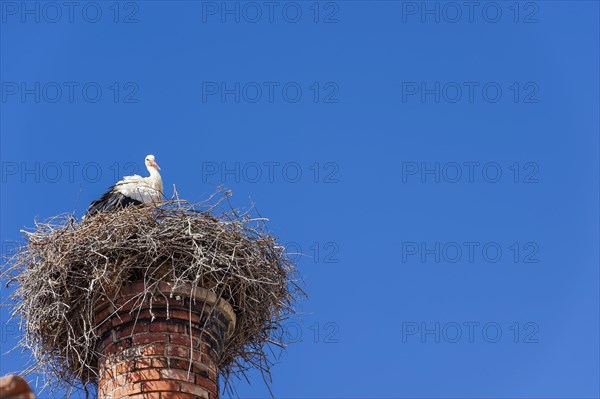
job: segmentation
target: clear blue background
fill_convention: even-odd
[[[78,215],[113,182],[132,172],[142,173],[144,155],[156,154],[169,196],[175,183],[181,196],[193,201],[204,199],[221,183],[234,191],[234,205],[244,207],[254,202],[281,241],[306,254],[298,261],[309,297],[287,333],[301,336],[273,370],[273,393],[281,398],[599,398],[599,134],[599,2],[499,2],[475,8],[472,21],[462,3],[460,17],[445,3],[348,1],[280,3],[269,22],[268,8],[261,5],[262,17],[240,2],[240,19],[222,12],[221,3],[144,1],[132,3],[95,2],[103,13],[96,24],[82,17],[83,1],[70,22],[66,7],[61,17],[39,2],[40,22],[19,3],[3,1],[1,32],[1,237],[5,254],[32,220],[74,210]],[[455,183],[429,175],[402,175],[409,162],[429,167],[478,162],[499,164],[503,175],[497,183],[486,182],[478,168],[471,183],[465,174]],[[3,308],[0,375],[24,369],[29,354],[11,351],[19,337]],[[479,242],[473,263],[465,253],[453,264],[453,251],[436,262],[433,255],[407,254],[407,242],[434,248],[436,244]],[[241,398],[256,398],[268,395],[259,376],[252,374],[252,384],[236,384]],[[447,88],[436,103],[434,95],[407,95],[405,81]],[[239,99],[206,93],[212,82],[248,88]],[[72,103],[66,90],[55,104],[52,83],[78,82]],[[504,250],[496,264],[483,257],[480,248],[492,241]],[[102,97],[95,103],[83,97],[81,88],[91,81],[102,87]],[[33,95],[9,94],[24,81],[27,88],[48,87],[37,103]],[[265,90],[255,103],[254,83],[278,83],[271,102]],[[480,89],[490,81],[503,90],[497,103],[483,96]],[[294,103],[280,91],[289,81],[301,88],[303,96]],[[252,167],[278,161],[271,183],[266,165],[255,183]],[[503,334],[494,344],[494,329],[482,336],[485,323],[497,323]],[[471,102],[464,82],[479,83]],[[440,322],[439,343],[434,333],[422,335],[422,327],[433,329]],[[455,84],[465,88],[461,99],[453,103]],[[480,323],[470,341],[467,322]],[[535,264],[522,261],[536,247]],[[422,8],[439,9],[439,22]],[[511,166],[517,161],[520,172],[516,184]],[[239,165],[240,175],[219,173]],[[462,327],[462,337],[452,342],[457,324]],[[515,241],[521,250],[518,262],[513,259]],[[530,163],[534,182],[524,183]],[[303,173],[298,182],[292,182],[297,168]],[[297,3],[303,15],[293,22]],[[409,336],[406,329],[416,326],[420,331]],[[319,83],[319,99],[315,102],[315,82]],[[93,4],[86,17],[95,19]]]

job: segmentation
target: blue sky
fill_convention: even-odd
[[[88,204],[123,175],[142,172],[145,154],[155,153],[169,195],[175,183],[181,196],[192,201],[203,200],[221,184],[233,190],[235,206],[255,204],[284,244],[306,255],[298,263],[310,298],[299,306],[301,316],[288,326],[288,334],[299,337],[273,370],[273,392],[280,398],[592,398],[600,397],[599,296],[599,2],[438,2],[364,1],[234,2],[161,1],[53,3],[2,1],[0,33],[1,237],[4,253],[9,252],[23,227],[56,214],[74,211],[80,216]],[[0,374],[23,370],[29,354],[9,351],[19,338],[5,308],[1,311]],[[251,386],[242,381],[237,388],[241,398],[264,397],[268,392],[255,374]]]

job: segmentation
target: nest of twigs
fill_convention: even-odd
[[[214,204],[192,204],[179,200],[171,200],[159,206],[128,207],[117,211],[99,214],[79,221],[69,214],[55,217],[44,223],[37,222],[34,230],[25,232],[25,242],[8,263],[5,272],[17,286],[12,293],[14,315],[19,318],[23,334],[19,345],[31,351],[34,361],[30,371],[42,372],[48,381],[71,387],[87,388],[97,386],[100,339],[93,321],[95,307],[104,301],[113,299],[122,285],[135,281],[144,281],[149,290],[144,295],[152,295],[152,288],[166,281],[174,288],[189,285],[208,289],[231,304],[236,314],[236,328],[219,363],[220,372],[227,382],[232,375],[244,374],[249,369],[258,368],[267,378],[273,361],[273,345],[285,347],[282,323],[293,311],[293,304],[302,292],[298,286],[295,267],[285,250],[265,228],[265,219],[252,217],[249,211],[240,214],[222,199]]]

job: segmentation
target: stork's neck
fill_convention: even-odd
[[[147,167],[148,172],[150,173],[150,177],[154,179],[160,179],[161,177],[159,171],[153,167],[149,167],[151,166]]]
[[[150,174],[148,178],[152,187],[156,189],[161,192],[162,192],[162,179],[160,174],[158,170],[155,168],[149,166],[147,168]]]

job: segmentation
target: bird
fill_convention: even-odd
[[[122,208],[133,205],[152,204],[158,204],[162,201],[163,191],[162,179],[159,172],[160,168],[157,163],[154,155],[147,155],[145,159],[145,164],[150,176],[146,177],[142,177],[138,175],[126,176],[123,179],[112,186],[98,199],[91,203],[84,217],[89,216]]]

